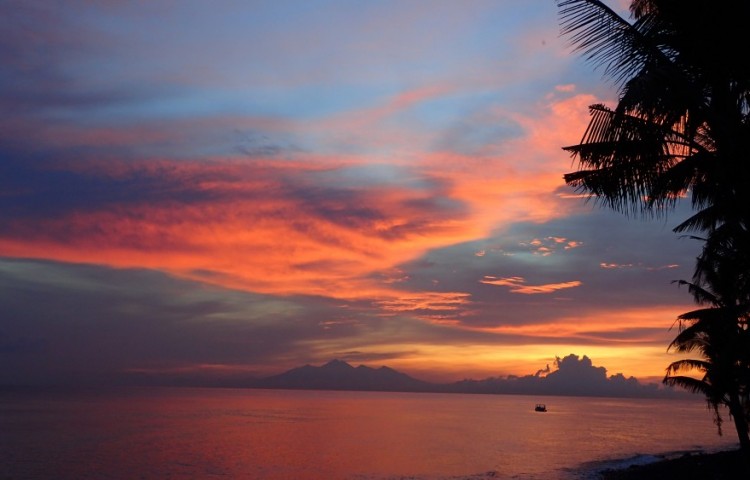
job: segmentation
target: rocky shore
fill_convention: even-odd
[[[683,480],[746,480],[750,478],[750,462],[742,457],[739,450],[705,454],[689,454],[678,458],[665,460],[649,464],[633,466],[620,470],[610,470],[602,472],[601,480],[660,480],[673,478]]]

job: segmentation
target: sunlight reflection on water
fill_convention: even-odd
[[[209,477],[274,479],[460,479],[505,478],[550,479],[584,478],[586,470],[611,459],[646,458],[641,455],[674,451],[735,447],[731,435],[719,438],[702,401],[555,397],[543,397],[550,411],[541,414],[532,410],[539,398],[522,396],[212,389],[156,389],[151,388],[92,394],[72,393],[0,394],[0,463],[6,467],[3,478],[110,479],[196,479]]]

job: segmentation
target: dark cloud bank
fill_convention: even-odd
[[[539,395],[601,396],[622,397],[661,397],[683,395],[680,392],[653,384],[642,384],[634,377],[625,377],[621,372],[607,377],[606,368],[594,366],[592,360],[586,356],[580,357],[574,353],[562,358],[557,358],[553,369],[548,366],[532,375],[497,378],[490,378],[483,380],[465,380],[452,384],[453,390],[470,393],[530,394]]]

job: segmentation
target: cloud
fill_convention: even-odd
[[[475,328],[499,334],[514,336],[518,343],[524,338],[526,342],[539,341],[569,341],[589,345],[609,345],[612,349],[618,346],[629,347],[640,347],[645,346],[662,348],[669,340],[669,330],[680,311],[680,305],[656,305],[647,307],[631,306],[620,307],[616,312],[611,312],[605,307],[586,306],[579,308],[579,313],[574,313],[579,304],[575,302],[562,302],[558,301],[550,303],[560,312],[552,319],[521,322],[514,319],[506,324],[494,325],[475,325]],[[531,309],[530,305],[525,308]]]
[[[631,264],[633,263],[624,264],[601,262],[599,266],[603,269],[638,269],[652,271],[674,269],[681,267],[679,264],[672,264],[657,266],[649,266],[641,264]]]
[[[508,277],[502,278],[486,275],[479,283],[500,286],[506,286],[510,287],[510,291],[514,293],[529,294],[538,294],[551,293],[560,290],[578,287],[582,285],[582,281],[571,281],[538,285],[526,285],[526,280],[521,277]]]
[[[561,248],[565,250],[569,250],[573,248],[579,248],[584,244],[579,241],[571,240],[561,237],[550,236],[542,239],[535,238],[528,242],[522,242],[520,245],[529,249],[533,254],[545,256],[551,255]]]
[[[401,297],[396,300],[390,300],[378,302],[386,311],[402,312],[406,311],[429,310],[457,310],[459,307],[468,303],[469,294],[458,292],[425,292],[427,293]]]
[[[607,370],[603,367],[594,366],[592,360],[585,355],[581,357],[573,353],[561,358],[556,356],[555,365],[557,369],[539,378],[542,390],[558,392],[562,395],[591,395],[622,396],[638,396],[648,392],[656,394],[657,390],[655,385],[642,386],[634,377],[625,378],[621,373],[607,377]]]
[[[327,156],[296,150],[283,155],[276,149],[254,158],[191,157],[131,158],[116,147],[104,161],[89,152],[77,158],[70,153],[77,148],[78,136],[65,134],[58,137],[69,145],[47,142],[35,147],[20,145],[6,151],[8,158],[0,167],[4,174],[0,185],[7,193],[0,201],[8,214],[0,226],[0,245],[7,256],[109,265],[120,268],[154,268],[184,278],[255,292],[343,297],[368,296],[373,299],[394,300],[401,294],[376,276],[432,249],[481,237],[494,225],[523,218],[541,219],[554,215],[557,208],[548,195],[553,181],[517,182],[528,174],[507,172],[504,160],[469,174],[452,175],[456,164],[470,164],[477,159],[443,153],[429,153],[419,162],[372,163],[369,155]],[[392,102],[400,108],[428,99],[441,92],[406,93]],[[507,211],[497,206],[513,195],[514,205],[529,204],[522,211]],[[546,213],[519,198],[541,198],[546,191],[548,200],[538,203]],[[545,238],[546,244],[533,248],[559,248],[563,243]],[[80,140],[91,148],[96,142]],[[444,163],[446,157],[459,162]]]
[[[532,375],[489,378],[484,380],[466,380],[457,384],[456,388],[483,393],[501,393],[549,395],[596,396],[627,397],[673,397],[680,394],[670,389],[659,388],[656,384],[642,384],[634,377],[626,377],[620,373],[608,377],[606,368],[594,366],[592,360],[586,355],[580,357],[574,353],[563,357],[556,357],[552,369],[549,364]]]
[[[555,90],[562,92],[574,92],[576,88],[575,84],[568,84],[564,85],[559,85],[555,86]]]
[[[261,292],[300,293],[348,296],[364,287],[365,277],[347,288],[347,284],[374,271],[382,270],[459,234],[465,222],[462,205],[445,197],[445,182],[410,173],[387,183],[357,184],[348,187],[344,172],[351,167],[296,164],[272,165],[250,161],[182,162],[165,160],[140,163],[126,162],[57,165],[5,162],[0,169],[8,173],[1,182],[7,193],[0,200],[8,214],[1,223],[0,242],[6,255],[105,264],[114,266],[159,268],[178,276]],[[371,291],[382,288],[375,283],[366,289]]]

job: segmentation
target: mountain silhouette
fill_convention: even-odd
[[[416,379],[408,375],[384,366],[377,368],[373,368],[362,365],[355,367],[343,361],[335,359],[319,367],[308,365],[292,369],[281,374],[259,380],[255,385],[260,388],[297,389],[345,390],[384,391],[423,392],[436,390],[437,385]]]

